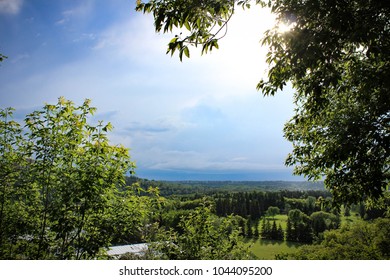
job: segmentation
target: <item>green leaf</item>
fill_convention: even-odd
[[[190,58],[190,54],[188,46],[185,46],[184,50],[184,54],[185,54],[187,58]]]
[[[201,27],[201,19],[199,16],[197,20],[196,19],[197,28],[200,29]]]
[[[188,29],[187,30],[191,31],[191,27],[188,21],[189,20],[185,20],[184,22],[184,26]]]

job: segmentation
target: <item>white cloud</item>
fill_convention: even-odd
[[[144,151],[143,156],[140,162],[142,167],[153,170],[201,170],[240,171],[238,170],[245,171],[280,170],[285,168],[282,161],[280,162],[270,163],[251,157],[230,158],[224,155],[220,155],[211,153],[206,153],[201,151],[189,150],[184,151],[180,150],[169,150],[161,149],[158,147],[154,147],[147,151]],[[135,150],[137,158],[139,152]]]
[[[19,13],[21,9],[23,4],[23,0],[0,0],[0,13],[6,14],[10,14],[15,15]]]
[[[74,19],[80,19],[85,20],[87,16],[89,16],[93,10],[93,8],[94,4],[92,0],[88,0],[86,1],[81,1],[78,6],[76,6],[70,9],[66,10],[62,12],[62,17],[54,23],[58,25],[63,25],[73,20]]]

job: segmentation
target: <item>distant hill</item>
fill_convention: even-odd
[[[130,185],[135,182],[137,182],[145,189],[151,186],[160,188],[160,194],[164,196],[177,195],[208,193],[213,193],[223,191],[278,191],[282,190],[297,191],[309,191],[307,190],[321,191],[325,190],[324,183],[321,181],[317,182],[299,181],[159,181],[144,179],[133,177],[127,177],[127,184]]]
[[[175,184],[185,186],[189,186],[197,188],[205,188],[227,190],[235,190],[239,191],[250,190],[276,191],[281,190],[325,190],[324,183],[322,182],[294,181],[161,181],[165,184]]]

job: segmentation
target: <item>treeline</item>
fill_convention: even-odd
[[[292,181],[158,181],[139,178],[133,175],[125,178],[128,185],[136,183],[140,185],[142,188],[146,189],[151,186],[159,188],[160,195],[165,197],[186,195],[195,194],[210,194],[224,192],[241,192],[262,191],[266,192],[273,191],[318,191],[326,191],[323,182]]]
[[[364,219],[374,219],[385,215],[386,208],[381,209],[373,207],[368,210],[364,204],[345,206],[341,210],[332,206],[331,198],[328,192],[311,190],[305,191],[290,191],[284,190],[273,192],[254,191],[246,192],[217,192],[207,195],[198,193],[169,198],[164,211],[161,216],[161,224],[165,227],[180,231],[179,224],[180,220],[190,214],[192,210],[200,206],[206,196],[211,203],[213,211],[217,216],[226,217],[233,215],[239,228],[241,236],[249,238],[259,238],[275,240],[282,240],[305,243],[309,244],[323,239],[323,232],[340,228],[342,215],[349,216],[352,212]],[[282,228],[281,224],[277,223],[273,217],[279,214],[287,215],[286,229]]]
[[[282,210],[283,213],[287,213],[291,209],[298,209],[309,215],[315,211],[321,210],[322,205],[316,200],[318,199],[325,204],[330,204],[330,194],[325,191],[316,191],[312,190],[302,191],[293,191],[281,190],[283,191],[265,192],[260,191],[242,192],[223,192],[217,193],[212,196],[214,198],[216,206],[216,213],[221,216],[233,214],[245,217],[249,217],[254,220],[264,216],[269,207],[274,206]]]
[[[281,240],[281,241],[285,240],[285,233],[280,224],[277,227],[275,219],[274,221],[273,219],[272,225],[269,219],[263,218],[262,221],[260,235],[261,233],[261,238],[266,239],[277,240]],[[258,223],[256,223],[256,228],[258,225]]]

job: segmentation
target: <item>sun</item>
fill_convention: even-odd
[[[278,22],[280,23],[276,24],[276,29],[278,33],[285,33],[290,31],[295,27],[296,23],[295,22],[291,23]]]

